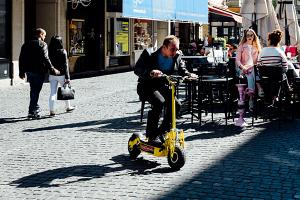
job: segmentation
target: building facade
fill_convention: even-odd
[[[187,43],[194,39],[197,33],[199,38],[199,24],[180,20],[162,20],[134,17],[123,17],[123,2],[127,2],[131,0],[107,0],[103,1],[95,0],[88,0],[84,1],[78,0],[0,0],[0,84],[13,84],[21,81],[18,77],[18,60],[21,47],[24,42],[30,40],[33,35],[33,31],[38,27],[44,28],[47,32],[46,43],[50,41],[51,36],[60,35],[64,41],[64,46],[68,52],[70,69],[71,73],[78,73],[88,71],[102,71],[120,67],[129,67],[133,66],[144,48],[155,48],[161,46],[165,36],[171,33],[179,36],[182,42]],[[192,2],[196,0],[187,0]],[[160,1],[165,4],[165,1]]]

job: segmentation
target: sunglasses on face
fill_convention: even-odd
[[[246,37],[249,38],[254,36],[254,34],[246,34]]]

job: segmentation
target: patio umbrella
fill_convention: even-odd
[[[288,45],[298,46],[300,42],[300,32],[298,22],[297,15],[295,7],[294,2],[293,0],[279,0],[276,9],[277,16],[281,29],[284,33],[284,37],[283,44]]]
[[[280,29],[280,28],[273,5],[271,0],[243,0],[243,3],[241,9],[241,14],[243,18],[243,28],[246,29],[251,28],[255,30],[261,41],[262,45],[266,46],[267,44],[267,34],[275,29]]]

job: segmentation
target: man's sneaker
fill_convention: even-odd
[[[30,113],[29,113],[27,117],[30,119],[39,119],[41,116],[37,113],[32,113],[34,114]]]
[[[160,146],[162,143],[161,139],[158,137],[150,137],[149,136],[148,141],[147,143],[151,145],[158,146]]]

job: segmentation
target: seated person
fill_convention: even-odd
[[[198,56],[207,56],[209,53],[209,51],[206,51],[204,46],[202,45],[198,45],[197,51],[195,55]]]
[[[262,65],[266,67],[271,66],[275,66],[282,67],[283,69],[282,80],[285,80],[285,85],[286,83],[287,88],[289,88],[288,80],[286,74],[286,73],[288,69],[288,61],[286,56],[284,52],[279,46],[279,44],[283,36],[283,32],[280,30],[274,30],[274,31],[268,34],[268,47],[264,47],[259,55],[258,60],[258,65]],[[273,103],[277,98],[279,94],[279,84],[274,84],[276,85],[272,85],[271,95]]]
[[[153,53],[149,55],[146,49],[140,57],[137,62],[134,70],[135,74],[139,76],[138,83],[138,94],[143,96],[152,106],[150,111],[148,112],[148,116],[146,130],[146,136],[148,139],[148,141],[156,141],[157,137],[163,134],[170,129],[172,112],[171,105],[171,91],[166,81],[159,78],[163,73],[169,75],[177,73],[183,76],[189,76],[193,78],[197,78],[197,75],[188,72],[185,66],[185,62],[181,58],[181,53],[178,48],[179,48],[179,40],[175,35],[170,35],[165,38],[162,46],[158,50]],[[165,106],[166,111],[161,125],[158,127],[159,120],[164,106]],[[176,98],[176,108],[178,113],[180,104]]]
[[[229,44],[228,57],[230,58],[238,56],[237,55],[237,45],[235,44],[231,44],[230,46]]]

